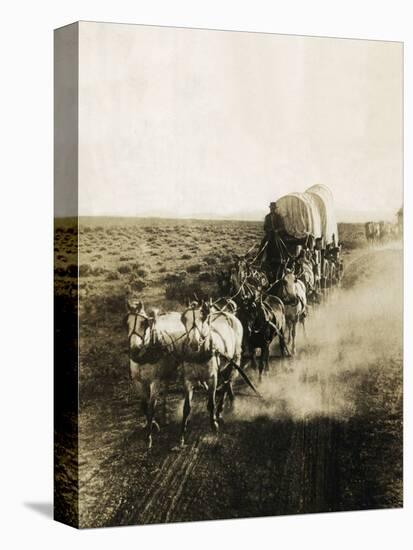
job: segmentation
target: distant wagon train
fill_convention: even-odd
[[[393,223],[386,221],[375,222],[371,221],[365,223],[365,235],[368,245],[384,244],[390,241],[402,238],[403,234],[403,211],[401,208],[397,213],[397,222]]]

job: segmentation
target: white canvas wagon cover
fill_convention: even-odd
[[[338,243],[338,233],[333,196],[329,188],[323,185],[318,184],[313,186],[306,190],[305,194],[309,194],[317,201],[321,224],[321,229],[322,235],[325,239],[326,245],[332,242],[334,237],[336,243]]]
[[[332,242],[334,234],[336,242],[338,242],[337,226],[334,209],[333,198],[330,190],[326,187],[322,185],[314,185],[308,189],[303,193],[292,193],[284,196],[276,201],[279,216],[282,218],[285,230],[287,234],[294,238],[301,239],[310,234],[317,238],[324,237],[326,244]]]

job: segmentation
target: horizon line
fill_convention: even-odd
[[[58,216],[54,215],[54,219],[61,219],[59,220],[78,218],[78,219],[87,218],[92,218],[96,219],[103,218],[134,219],[148,219],[169,220],[192,221],[222,221],[255,222],[263,222],[266,212],[259,218],[252,217],[250,218],[247,217],[219,216],[212,217],[207,215],[203,216],[191,215],[186,216],[158,215],[149,213],[147,214],[130,215],[110,214],[86,214],[67,216]],[[364,221],[356,220],[358,219],[352,221],[347,215],[342,218],[337,218],[337,223],[365,223]],[[355,218],[358,218],[363,215],[367,215],[369,212],[377,218],[378,211],[354,211]],[[395,212],[391,217],[396,217],[398,212]],[[370,221],[379,221],[374,219],[369,220]],[[390,211],[386,214],[390,215]]]

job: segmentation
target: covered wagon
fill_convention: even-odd
[[[283,270],[283,266],[298,259],[311,258],[318,266],[322,266],[324,261],[330,257],[338,264],[339,261],[338,233],[332,193],[325,185],[314,185],[302,193],[290,193],[279,198],[276,202],[272,204],[271,213],[266,216],[264,227],[265,235],[263,240],[266,250],[262,257],[270,278],[278,277]]]
[[[333,200],[332,193],[326,186],[320,185],[314,185],[308,189],[303,193],[291,193],[279,198],[276,202],[276,213],[274,227],[284,239],[287,243],[302,244],[310,237],[314,239],[322,239],[324,246],[338,242],[338,233]]]

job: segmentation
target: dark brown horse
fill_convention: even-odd
[[[268,296],[263,299],[260,294],[255,297],[251,296],[245,298],[241,301],[237,314],[243,326],[244,331],[243,344],[244,357],[250,355],[254,368],[256,368],[256,361],[255,350],[260,349],[260,358],[258,367],[260,380],[261,382],[263,372],[269,372],[269,360],[270,346],[274,339],[278,336],[281,354],[284,358],[290,355],[285,339],[285,330],[286,326],[285,309],[281,300],[275,296]]]

